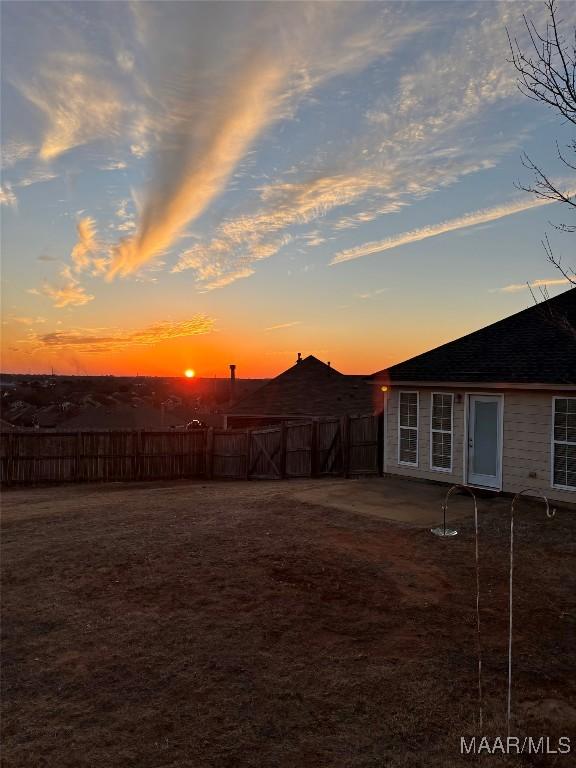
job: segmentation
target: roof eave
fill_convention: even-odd
[[[396,380],[387,378],[385,372],[376,375],[378,379],[384,379],[389,386],[394,387],[400,386],[425,387],[439,387],[468,389],[472,388],[489,389],[508,389],[531,390],[553,390],[576,391],[576,384],[571,384],[559,382],[550,383],[534,382],[496,382],[474,381],[413,379]]]

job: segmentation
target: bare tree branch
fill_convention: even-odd
[[[559,158],[565,166],[571,170],[576,171],[576,165],[574,165],[569,161],[565,157],[560,149],[558,142],[556,141],[557,154]],[[576,140],[574,140],[568,145],[568,149],[569,149],[576,154]]]
[[[555,257],[549,241],[548,235],[547,234],[542,242],[542,244],[549,262],[559,271],[568,282],[575,286],[576,286],[576,272],[573,266],[566,268],[563,266],[561,257]]]
[[[522,165],[533,172],[536,182],[532,185],[525,185],[519,182],[515,184],[517,188],[535,195],[540,198],[563,203],[571,208],[571,213],[576,213],[576,195],[573,190],[562,191],[557,183],[553,181],[549,176],[524,153],[522,156]],[[576,232],[576,224],[552,224],[555,228],[565,232],[571,233]]]
[[[522,48],[516,38],[507,33],[511,57],[509,61],[515,68],[518,76],[517,83],[520,92],[532,100],[540,102],[560,115],[564,121],[576,126],[576,28],[573,33],[573,41],[569,43],[562,33],[564,21],[558,16],[558,0],[546,0],[545,5],[548,11],[548,21],[544,31],[539,31],[532,20],[522,15],[529,42],[526,48]],[[527,155],[523,153],[522,164],[533,173],[533,184],[516,183],[517,188],[535,195],[541,199],[559,202],[573,216],[576,212],[576,183],[569,189],[564,189],[564,182],[554,181],[548,173]],[[576,274],[573,268],[564,268],[561,258],[554,255],[549,239],[547,234],[542,242],[548,261],[562,274],[568,283],[576,286]],[[557,157],[569,171],[576,171],[576,139],[572,139],[563,151],[556,141]],[[576,222],[550,223],[556,229],[566,233],[576,233]],[[544,299],[548,297],[547,291],[540,291]],[[536,302],[536,297],[530,286],[532,296]]]
[[[557,111],[567,120],[576,125],[576,32],[573,46],[569,47],[560,32],[561,20],[556,16],[557,0],[547,0],[546,4],[550,18],[544,34],[540,34],[532,21],[523,16],[524,23],[531,43],[531,49],[527,52],[523,51],[516,38],[512,39],[507,29],[511,57],[510,61],[514,66],[518,74],[518,86],[521,92],[529,98],[543,103]]]

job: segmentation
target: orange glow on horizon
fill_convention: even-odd
[[[103,342],[101,350],[84,349],[73,345],[69,349],[55,350],[49,346],[39,347],[31,356],[21,342],[24,337],[21,324],[3,326],[2,373],[43,374],[53,370],[60,375],[94,375],[170,377],[184,379],[192,388],[198,379],[229,378],[229,364],[234,361],[237,379],[273,378],[294,365],[299,349],[305,356],[313,354],[322,361],[331,360],[333,368],[342,373],[364,375],[373,373],[454,338],[457,334],[452,327],[441,328],[442,334],[429,328],[426,333],[420,327],[414,335],[406,329],[376,342],[370,334],[356,334],[343,338],[336,328],[307,331],[299,326],[278,332],[282,337],[260,332],[252,327],[223,328],[216,332],[163,340],[153,345],[130,345],[122,349],[107,349]],[[193,371],[193,376],[186,375],[188,370]],[[192,358],[195,368],[189,363]]]
[[[195,372],[194,370],[189,368],[190,369],[186,369],[184,373],[185,377],[190,379],[194,377],[195,376]]]

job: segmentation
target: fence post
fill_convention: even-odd
[[[10,480],[14,481],[18,481],[19,477],[19,468],[20,464],[19,460],[20,450],[20,436],[13,433],[11,435],[12,444],[10,468]]]
[[[244,479],[249,480],[250,463],[251,449],[250,451],[251,443],[251,432],[249,428],[246,428],[245,433],[245,445],[246,449],[245,460],[245,464]]]
[[[140,431],[134,430],[132,432],[132,439],[131,444],[132,448],[131,467],[131,471],[132,479],[134,480],[138,479],[139,471],[139,465]]]
[[[317,477],[319,474],[320,461],[319,450],[319,420],[316,418],[312,420],[311,427],[311,442],[310,446],[311,452],[311,477]]]
[[[209,427],[206,433],[205,463],[205,472],[207,479],[212,479],[213,473],[213,465],[214,443],[214,427]]]
[[[4,437],[6,442],[5,449],[6,453],[5,464],[5,475],[3,479],[7,482],[10,482],[14,480],[13,473],[14,475],[14,456],[15,448],[14,444],[15,442],[13,433],[8,433],[2,437]]]
[[[73,480],[77,482],[81,479],[81,453],[82,433],[77,431],[75,442],[75,450],[73,470]]]
[[[378,474],[382,476],[384,473],[384,442],[385,438],[384,429],[384,413],[383,411],[377,415],[377,468]]]
[[[341,416],[341,424],[340,422],[341,433],[343,477],[348,478],[350,473],[350,464],[351,446],[350,442],[351,438],[350,419],[350,415]]]
[[[288,434],[285,422],[283,421],[280,426],[280,444],[279,467],[280,478],[285,480],[287,472],[287,436]]]

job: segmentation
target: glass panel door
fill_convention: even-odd
[[[468,480],[470,484],[496,488],[500,488],[501,456],[500,436],[501,426],[501,398],[493,396],[483,396],[471,395],[469,399],[468,448]]]

